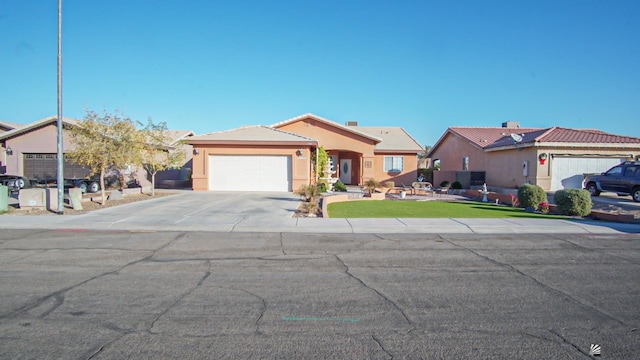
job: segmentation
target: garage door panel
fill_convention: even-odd
[[[209,159],[209,189],[219,191],[291,191],[291,156],[264,156],[256,155],[252,156],[238,155],[212,155]]]
[[[551,190],[554,191],[564,189],[581,188],[585,173],[600,173],[624,161],[624,159],[616,158],[594,158],[572,157],[554,157],[552,163],[552,175]]]

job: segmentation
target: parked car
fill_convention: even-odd
[[[597,196],[602,192],[613,192],[622,196],[630,194],[635,202],[640,202],[640,162],[636,161],[627,161],[611,168],[605,172],[599,175],[592,175],[586,176],[583,183],[583,187],[590,192],[591,196]]]
[[[2,174],[0,177],[0,184],[4,185],[8,187],[10,192],[16,192],[22,189],[31,187],[31,183],[29,179],[25,177],[17,175],[12,175]]]

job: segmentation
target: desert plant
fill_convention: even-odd
[[[395,187],[395,182],[393,181],[388,181],[384,183],[384,186],[387,188],[391,189]]]
[[[443,188],[449,186],[449,181],[445,181],[447,180],[443,181],[442,181],[439,186]]]
[[[557,191],[554,196],[554,202],[556,205],[556,210],[558,213],[563,215],[580,216],[584,217],[590,214],[592,206],[591,196],[588,190],[581,189],[568,189]]]
[[[303,185],[294,193],[300,196],[303,201],[308,202],[309,202],[316,199],[319,193],[318,191],[318,187],[314,184],[309,184],[311,185]]]
[[[456,181],[452,183],[451,186],[452,189],[462,189],[462,184],[458,181]]]
[[[314,200],[308,202],[303,205],[303,207],[308,214],[308,216],[317,216],[317,214],[319,210],[319,204],[317,200],[318,199],[312,199]]]
[[[547,196],[545,192],[541,187],[537,185],[527,184],[523,184],[518,190],[518,196],[519,202],[521,207],[526,208],[532,207],[534,210],[538,210],[539,204],[544,201],[547,201]]]
[[[338,180],[334,185],[334,189],[335,191],[346,192],[347,190],[346,185],[340,181]]]
[[[380,183],[374,179],[369,179],[365,184],[365,190],[366,190],[368,194],[372,194],[375,190],[375,189],[380,187]]]

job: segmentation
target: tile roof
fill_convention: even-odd
[[[194,131],[188,130],[167,130],[166,133],[168,138],[171,139],[172,144],[168,144],[170,145],[174,144],[179,141],[195,135]]]
[[[604,143],[611,144],[640,144],[640,138],[613,134],[607,133],[599,130],[589,129],[571,129],[558,127],[554,127],[535,140],[539,142],[552,142],[575,143],[596,143],[600,144]]]
[[[440,139],[436,145],[441,142],[444,137],[447,133],[455,134],[461,136],[474,145],[482,149],[491,149],[505,147],[511,147],[516,144],[510,134],[518,134],[522,139],[521,144],[551,143],[574,144],[640,144],[640,138],[612,134],[593,129],[571,129],[558,127],[544,128],[506,128],[500,127],[494,128],[472,127],[450,127]]]
[[[401,127],[376,127],[354,126],[354,128],[361,132],[369,134],[383,140],[375,146],[375,150],[382,151],[401,151],[420,152],[424,150],[422,146]]]
[[[314,139],[309,138],[288,132],[283,131],[267,126],[257,125],[259,126],[248,126],[219,132],[215,132],[191,137],[186,142],[216,141],[227,142],[311,142],[316,143]]]
[[[52,122],[57,122],[57,116],[51,116],[22,126],[6,132],[0,134],[0,139],[4,139],[27,132],[31,130],[48,124]],[[62,120],[64,124],[71,125],[75,125],[80,121],[72,118],[63,117]]]
[[[335,127],[340,128],[349,132],[357,134],[373,140],[378,142],[382,141],[380,137],[373,136],[357,129],[360,127],[346,126],[331,120],[326,119],[311,113],[308,113],[271,125],[271,127],[277,128],[287,124],[291,123],[308,118],[312,118],[312,119],[326,123]]]
[[[0,120],[0,128],[5,128],[10,129],[6,131],[8,131],[19,128],[25,126],[24,124],[20,124],[7,121]]]

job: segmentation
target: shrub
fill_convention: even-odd
[[[527,184],[523,184],[518,190],[518,197],[521,207],[526,208],[530,207],[536,210],[538,209],[540,203],[547,200],[547,195],[541,187],[537,185]]]
[[[449,185],[449,181],[448,181],[444,180],[446,181],[442,181],[439,186],[442,187],[447,187]]]
[[[338,180],[334,185],[334,189],[335,191],[346,192],[347,190],[346,185],[340,181]]]
[[[365,184],[365,188],[368,194],[372,194],[375,190],[375,189],[380,187],[380,183],[374,179],[369,179]]]
[[[327,191],[328,187],[328,181],[326,180],[319,180],[317,184],[318,191],[319,193],[323,193]]]
[[[583,217],[589,215],[592,207],[592,203],[590,194],[587,190],[581,189],[568,189],[564,190],[560,190],[555,193],[554,200],[556,207],[556,211],[560,214],[564,215],[579,216]]]
[[[294,193],[300,196],[303,201],[308,202],[312,201],[316,199],[319,193],[318,191],[318,187],[314,184],[309,184],[311,185],[303,185]]]
[[[456,181],[451,184],[452,189],[462,189],[462,184],[458,181]]]

